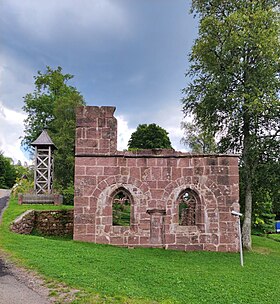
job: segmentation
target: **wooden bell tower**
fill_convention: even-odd
[[[53,158],[53,153],[56,148],[54,144],[48,134],[46,129],[44,129],[37,139],[30,144],[35,148],[35,157],[34,180],[34,192],[37,194],[52,194],[53,174],[54,165]]]

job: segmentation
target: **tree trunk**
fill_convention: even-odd
[[[245,213],[243,225],[242,229],[243,241],[243,245],[244,249],[248,250],[252,250],[251,237],[251,229],[252,207],[252,165],[251,152],[250,123],[250,119],[246,110],[243,115],[243,133],[244,137],[243,144],[243,156],[245,175]]]
[[[243,225],[242,229],[243,239],[243,245],[244,249],[249,250],[253,249],[252,248],[251,237],[251,227],[252,207],[252,196],[251,183],[251,179],[249,175],[251,173],[247,172],[248,176],[247,174],[245,189],[245,213]]]

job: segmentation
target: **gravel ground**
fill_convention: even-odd
[[[11,264],[10,264],[1,257],[0,260],[0,304],[48,304],[53,302],[48,299],[49,289],[43,286],[43,282],[40,278],[25,271],[15,267]]]
[[[0,304],[50,304],[54,303],[59,304],[70,303],[76,298],[76,294],[80,291],[59,283],[51,282],[48,285],[45,280],[36,273],[32,271],[16,266],[7,259],[5,254],[0,251]]]

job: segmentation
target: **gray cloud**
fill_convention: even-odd
[[[53,67],[60,65],[64,71],[76,75],[71,83],[84,95],[86,102],[90,105],[117,105],[117,114],[126,120],[128,130],[135,129],[139,123],[155,122],[170,130],[170,136],[179,148],[180,124],[182,117],[180,101],[181,91],[187,81],[184,75],[187,65],[187,56],[197,31],[196,23],[188,13],[190,1],[180,0],[173,1],[167,0],[59,0],[22,0],[1,1],[0,20],[0,37],[1,41],[0,50],[0,99],[6,107],[20,112],[23,105],[22,97],[33,90],[34,75],[40,70],[44,71],[46,65]]]
[[[3,104],[7,106],[12,109],[19,109],[23,106],[22,101],[23,101],[22,97],[28,92],[33,92],[33,87],[32,83],[34,71],[22,60],[22,62],[18,56],[12,56],[12,54],[8,54],[0,51],[0,98]]]
[[[117,1],[103,0],[84,0],[80,1],[74,0],[50,0],[46,1],[28,0],[23,1],[13,0],[2,2],[2,22],[11,29],[14,28],[13,33],[17,32],[23,34],[25,38],[29,37],[29,40],[39,41],[45,43],[52,43],[58,39],[69,40],[81,37],[85,38],[87,34],[91,34],[92,38],[108,34],[113,37],[116,33],[126,34],[128,30],[127,22],[128,16],[124,7],[117,4]]]

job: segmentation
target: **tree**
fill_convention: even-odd
[[[38,75],[34,77],[35,81],[35,89],[33,93],[27,94],[24,98],[24,105],[23,110],[27,113],[27,117],[25,121],[25,136],[22,143],[27,149],[32,150],[30,143],[37,138],[44,128],[48,127],[48,132],[57,148],[55,152],[54,159],[55,163],[54,168],[55,181],[58,187],[65,189],[73,186],[74,172],[75,135],[75,108],[80,105],[84,105],[84,101],[82,96],[75,87],[68,85],[67,82],[73,78],[73,75],[62,73],[62,68],[52,69],[48,66],[45,73],[38,72]]]
[[[268,153],[264,153],[260,158],[254,173],[253,182],[253,186],[252,195],[253,201],[254,213],[256,213],[256,208],[260,205],[256,203],[263,202],[271,202],[272,206],[272,212],[270,213],[276,214],[279,219],[280,217],[280,187],[279,189],[280,181],[280,157],[279,153],[280,149],[280,141],[278,141],[278,145],[274,147],[271,144]]]
[[[34,171],[32,167],[33,166],[24,166],[17,164],[13,166],[15,167],[14,168],[16,173],[16,178],[20,179],[25,178],[31,180],[35,179],[34,178]]]
[[[172,149],[171,143],[169,138],[168,136],[168,132],[159,126],[153,123],[151,124],[141,124],[138,126],[136,131],[132,133],[131,137],[128,143],[128,146],[129,150],[136,149],[152,149],[159,148],[168,149]]]
[[[199,36],[195,42],[190,55],[191,65],[187,75],[193,78],[184,90],[183,109],[185,113],[194,115],[195,121],[205,129],[209,128],[220,137],[218,146],[220,153],[239,149],[241,153],[241,165],[244,170],[244,188],[245,213],[243,225],[243,244],[246,249],[251,249],[252,195],[253,177],[261,156],[268,151],[270,145],[279,141],[280,111],[279,96],[280,80],[279,82],[280,62],[279,24],[279,0],[255,0],[243,1],[235,0],[231,1],[213,0],[192,0],[192,12],[199,14]]]
[[[14,166],[10,158],[4,156],[2,152],[0,150],[0,188],[4,188],[6,189],[10,188],[14,185],[16,178],[16,171]]]
[[[212,153],[216,151],[216,145],[214,135],[209,132],[207,131],[209,130],[203,130],[196,125],[190,122],[182,122],[181,127],[184,131],[184,136],[181,141],[182,143],[186,145],[190,148],[192,152],[197,153]]]
[[[270,194],[266,192],[262,192],[261,194],[260,200],[256,200],[254,203],[254,210],[252,218],[253,218],[253,229],[255,233],[273,233],[275,230],[275,214],[273,214],[272,205],[273,204],[271,198]]]

